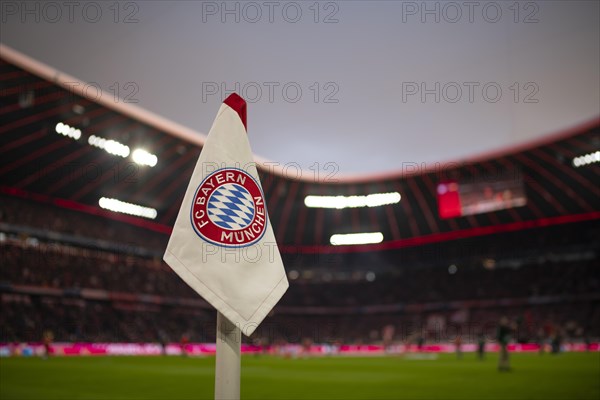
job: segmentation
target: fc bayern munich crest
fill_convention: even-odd
[[[243,170],[235,168],[224,168],[209,174],[202,182],[195,193],[191,209],[191,222],[195,232],[203,239],[208,242],[223,247],[242,247],[251,245],[260,240],[266,231],[267,220],[264,197],[258,182],[250,175]]]

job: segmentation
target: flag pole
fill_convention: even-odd
[[[241,329],[219,312],[217,312],[216,360],[215,377],[215,400],[229,399],[240,399],[240,380],[241,358]]]

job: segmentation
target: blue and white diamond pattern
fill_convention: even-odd
[[[229,183],[217,188],[210,198],[208,204],[208,215],[211,221],[220,227],[230,230],[237,230],[245,228],[251,223],[254,217],[254,202],[250,193],[243,187],[237,184]]]

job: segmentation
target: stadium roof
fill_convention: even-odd
[[[346,249],[382,249],[556,223],[600,218],[600,164],[574,166],[574,158],[596,152],[600,147],[600,120],[596,119],[583,126],[546,138],[541,142],[489,155],[478,160],[427,166],[410,163],[396,175],[351,181],[341,180],[336,176],[298,176],[301,172],[294,168],[271,170],[262,165],[260,173],[275,233],[283,248],[297,248],[307,252],[329,250],[329,239],[332,234],[364,232],[382,232],[384,241],[378,245],[346,247]],[[99,208],[99,198],[110,198],[155,209],[158,213],[154,220],[126,216],[126,221],[168,234],[175,219],[185,190],[201,148],[201,139],[185,128],[118,101],[102,99],[94,92],[80,93],[65,88],[65,77],[52,78],[51,72],[31,63],[28,68],[18,57],[8,56],[7,49],[3,47],[0,75],[2,90],[0,98],[0,146],[2,191],[118,219],[125,218]],[[440,219],[437,201],[438,184],[444,182],[485,182],[508,176],[524,183],[527,201],[525,206],[454,218]],[[343,209],[308,208],[304,203],[306,195],[347,196],[399,192],[402,198],[398,203],[384,206]],[[138,147],[156,156],[158,161],[154,167],[132,162],[133,151]],[[121,148],[113,142],[128,146],[128,155],[124,157],[110,153],[119,153]]]
[[[303,168],[335,162],[341,174],[395,172],[406,162],[447,162],[523,142],[567,129],[596,117],[600,108],[600,48],[599,1],[492,2],[489,10],[501,10],[496,19],[488,20],[484,3],[387,1],[291,2],[289,10],[300,10],[299,21],[282,18],[286,3],[276,3],[273,16],[265,2],[145,1],[122,4],[136,7],[134,21],[115,21],[130,14],[122,10],[118,17],[110,3],[98,2],[103,12],[91,22],[78,4],[70,15],[68,3],[9,2],[1,28],[1,42],[62,72],[134,101],[142,107],[206,135],[221,101],[234,89],[249,101],[249,132],[254,153],[278,163],[299,163]],[[263,17],[255,20],[245,13],[259,8]]]

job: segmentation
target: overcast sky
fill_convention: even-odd
[[[560,131],[597,117],[600,112],[600,38],[598,1],[482,2],[376,2],[368,1],[312,2],[207,2],[79,2],[74,6],[58,1],[49,6],[43,2],[2,2],[1,42],[62,71],[138,102],[137,105],[206,134],[226,91],[237,88],[249,101],[248,119],[252,148],[258,156],[284,163],[297,162],[305,169],[329,162],[336,163],[343,174],[398,171],[404,163],[456,160]]]

